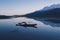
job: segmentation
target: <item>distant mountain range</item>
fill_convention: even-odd
[[[30,13],[23,15],[14,15],[12,16],[0,15],[0,19],[13,18],[22,17],[35,18],[60,18],[60,4],[55,4],[47,7],[45,7],[41,10],[40,10]]]
[[[0,19],[11,19],[12,18],[23,17],[23,15],[12,15],[12,16],[0,15]]]
[[[48,7],[43,8],[42,10],[36,11],[32,13],[27,14],[24,16],[31,18],[37,17],[40,18],[60,18],[60,4],[55,4],[57,5],[52,5]]]
[[[0,19],[8,19],[12,17],[12,16],[0,15]]]

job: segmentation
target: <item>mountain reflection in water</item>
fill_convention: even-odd
[[[47,25],[49,25],[53,27],[60,27],[60,19],[54,18],[46,19],[42,18],[44,19],[36,18],[31,18],[33,19],[41,22]]]
[[[54,22],[41,19],[32,19],[24,17],[20,17],[20,18],[6,19],[4,19],[0,20],[0,40],[60,40],[60,28],[57,27],[60,27],[59,23],[60,25],[60,23],[56,22],[58,23]],[[17,26],[15,25],[22,22],[26,22],[28,24],[37,24],[37,27],[36,25],[37,28],[34,28],[30,27],[26,28],[22,26]],[[56,25],[57,25],[57,26],[56,27]]]

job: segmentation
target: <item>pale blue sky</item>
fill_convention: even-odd
[[[0,15],[16,15],[17,13],[17,15],[29,13],[34,11],[39,10],[45,7],[46,6],[48,6],[54,4],[60,4],[60,0],[0,0]]]

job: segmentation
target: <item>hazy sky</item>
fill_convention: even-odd
[[[60,0],[0,0],[0,15],[4,15],[2,14],[7,15],[14,15],[18,14],[16,15],[20,14],[18,15],[23,14],[30,13],[31,12],[42,9],[43,7],[48,6],[54,4],[60,4]]]

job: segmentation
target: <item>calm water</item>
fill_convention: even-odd
[[[6,19],[0,19],[0,40],[60,40],[60,23],[54,23],[46,21],[42,21],[44,20],[38,21],[36,20],[23,17],[20,17],[20,18]],[[30,24],[37,24],[37,26],[36,27],[38,28],[29,27],[26,28],[22,26],[16,26],[17,22],[18,24],[20,22],[26,22]]]

